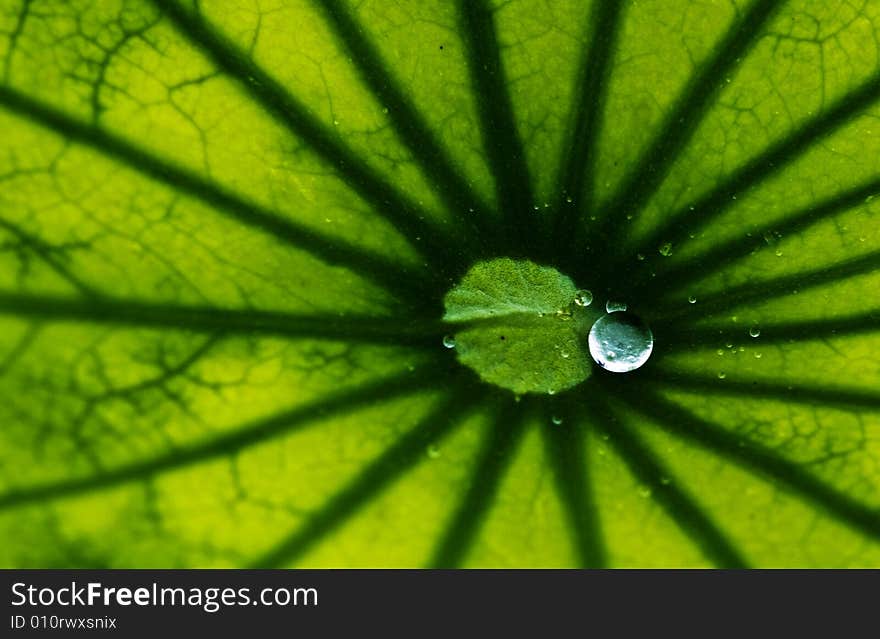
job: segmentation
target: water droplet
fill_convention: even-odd
[[[606,303],[606,313],[622,312],[627,310],[628,306],[625,302],[621,302],[612,300],[608,300]]]
[[[755,326],[754,326],[749,329],[749,334],[752,338],[756,338],[760,336],[760,332],[761,333],[759,328]]]
[[[434,459],[440,457],[440,450],[438,446],[432,444],[427,447],[426,453],[429,458]]]
[[[757,359],[761,359],[762,355],[763,354],[759,352],[755,352],[754,355],[755,358]]]
[[[333,122],[334,126],[338,126],[340,124],[339,120],[334,119]]]
[[[777,249],[774,254],[778,257],[780,257],[784,254],[783,253],[781,249]]]
[[[651,496],[652,492],[651,488],[647,486],[641,486],[638,491],[639,495],[644,498],[648,498]]]
[[[726,377],[726,373],[722,371],[718,373],[718,378],[721,379],[725,379]]]
[[[383,114],[387,114],[389,113],[389,109],[388,107],[384,107],[382,110]]]
[[[716,350],[717,354],[717,355],[722,356],[726,353],[725,352],[723,349],[720,348]]]
[[[574,297],[574,304],[578,306],[585,307],[589,306],[593,300],[593,296],[591,291],[585,289],[581,289],[576,291]]]
[[[593,325],[589,334],[588,343],[591,356],[603,369],[619,373],[632,371],[642,366],[649,358],[653,349],[653,334],[644,322],[634,314],[620,311],[601,316]]]
[[[556,393],[556,389],[553,388],[549,388],[547,391],[548,395],[555,395]]]
[[[570,204],[573,203],[573,199],[572,196],[568,195],[570,196],[566,196],[565,201]]]
[[[688,302],[691,304],[692,304],[696,303],[697,299],[694,295],[690,295],[688,298]]]
[[[563,418],[559,416],[555,415],[551,417],[551,422],[555,425],[561,425],[563,422]]]
[[[453,349],[456,345],[456,341],[453,335],[447,335],[443,337],[442,344],[448,349]]]
[[[645,259],[645,255],[638,253],[636,256],[637,260],[640,261],[644,261]]]
[[[667,257],[671,255],[673,251],[671,243],[668,242],[663,244],[658,248],[659,252],[662,256]]]
[[[566,359],[570,358],[570,354],[567,350],[563,349],[560,352],[560,354],[561,358]]]

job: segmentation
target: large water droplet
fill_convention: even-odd
[[[590,290],[581,289],[575,292],[574,300],[574,304],[578,306],[585,307],[589,306],[593,300],[593,295]]]
[[[601,367],[612,372],[629,372],[642,366],[649,358],[653,349],[653,336],[651,331],[643,321],[634,314],[623,311],[618,311],[600,317],[593,325],[588,338],[589,349],[592,357]]]
[[[442,342],[444,346],[449,349],[453,349],[456,345],[456,341],[453,335],[447,335],[443,337]]]
[[[606,303],[606,312],[611,313],[625,311],[627,310],[628,306],[626,303],[612,300],[608,300]]]

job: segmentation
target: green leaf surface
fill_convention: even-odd
[[[0,4],[0,563],[9,567],[512,566],[880,566],[880,82],[880,3],[837,0],[616,1],[374,0],[7,0]],[[654,331],[654,353],[639,371],[614,375],[591,365],[583,333],[609,299],[625,302]],[[591,311],[568,321],[555,312],[569,307],[576,285],[593,291]]]
[[[586,380],[591,375],[592,365],[585,338],[599,313],[590,312],[575,300],[579,291],[571,280],[554,269],[529,262],[500,258],[476,264],[444,298],[445,309],[444,320],[452,324],[450,335],[445,338],[445,346],[455,348],[460,362],[474,370],[484,381],[510,390],[519,395],[529,392],[551,394],[568,389]]]

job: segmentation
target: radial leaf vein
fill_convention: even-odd
[[[218,458],[232,456],[256,445],[290,434],[296,430],[322,420],[395,399],[430,387],[436,377],[438,365],[434,362],[413,371],[382,378],[353,389],[336,392],[285,411],[232,428],[227,432],[168,452],[150,459],[131,463],[86,477],[74,478],[56,482],[10,489],[0,495],[0,510],[32,503],[63,498],[106,489],[130,482],[147,480],[162,474]]]
[[[505,404],[500,410],[489,431],[479,452],[474,471],[467,490],[461,502],[448,523],[428,565],[439,568],[451,568],[462,564],[490,510],[506,471],[515,455],[525,430],[526,418],[521,406],[515,403],[509,398],[504,398]]]
[[[351,187],[373,207],[374,212],[388,220],[435,268],[442,269],[455,263],[457,253],[448,249],[451,243],[449,231],[431,219],[431,214],[402,193],[340,140],[338,136],[321,122],[278,81],[253,61],[250,56],[198,15],[172,0],[151,0],[175,26],[178,30],[234,80],[260,105],[296,136],[304,141],[325,161],[345,178],[345,183]]]
[[[164,160],[120,137],[93,125],[82,123],[62,112],[8,87],[0,86],[0,105],[11,111],[72,141],[115,158],[134,170],[214,207],[219,212],[249,227],[263,231],[285,243],[307,252],[328,263],[346,267],[369,278],[384,288],[403,296],[417,296],[430,285],[423,275],[415,273],[403,263],[392,262],[378,253],[354,246],[341,239],[326,235],[282,216],[274,211],[252,202],[189,170]]]
[[[632,409],[646,417],[648,422],[673,435],[681,438],[736,464],[765,476],[781,484],[795,495],[839,521],[873,538],[880,538],[880,509],[863,504],[819,479],[803,467],[780,456],[773,450],[755,441],[747,439],[712,422],[699,417],[654,392],[640,389],[637,397],[622,385],[609,386],[611,391],[628,400],[628,404]]]
[[[748,256],[768,244],[767,238],[782,238],[806,231],[815,225],[831,218],[835,215],[861,205],[880,194],[880,179],[872,179],[817,203],[803,208],[762,226],[752,228],[699,254],[689,257],[686,263],[664,269],[662,264],[656,269],[656,277],[643,277],[634,287],[634,295],[643,300],[648,299],[654,300],[671,291],[680,293],[685,285],[705,278],[733,265],[740,259]],[[700,269],[693,268],[692,264],[700,264]]]
[[[742,193],[779,172],[799,157],[811,146],[833,134],[880,98],[880,72],[873,75],[858,87],[840,98],[825,111],[801,124],[786,137],[772,144],[765,150],[744,164],[698,200],[687,204],[665,216],[665,221],[634,246],[630,242],[625,255],[648,251],[664,242],[679,243],[700,230],[727,210],[735,200],[734,196]]]
[[[457,0],[462,36],[464,40],[469,71],[479,114],[484,147],[496,182],[497,199],[504,221],[503,227],[511,234],[512,250],[522,250],[521,242],[535,226],[532,212],[533,194],[525,153],[517,127],[502,61],[493,13],[485,0]]]
[[[444,331],[442,323],[409,318],[405,320],[382,316],[324,314],[318,313],[306,314],[252,309],[248,310],[144,301],[104,296],[85,300],[65,297],[0,291],[0,315],[9,315],[44,322],[81,322],[117,326],[169,329],[228,334],[263,335],[376,343],[392,345],[420,345],[436,347]]]
[[[727,377],[723,380],[709,376],[676,371],[661,367],[639,376],[643,381],[659,388],[672,388],[704,394],[737,396],[753,399],[761,398],[787,402],[802,403],[819,407],[828,406],[835,406],[847,409],[876,410],[880,409],[880,393],[873,391],[827,386],[809,386],[761,380],[738,380]]]
[[[620,0],[606,0],[594,3],[588,21],[588,31],[575,84],[575,102],[571,119],[568,143],[563,145],[563,156],[560,161],[559,188],[562,197],[557,206],[558,210],[555,232],[555,244],[571,240],[581,227],[580,223],[592,206],[594,170],[596,145],[603,122],[603,114],[608,82],[613,64],[613,56],[625,3]]]
[[[660,125],[658,134],[599,215],[600,227],[596,235],[607,238],[614,226],[622,220],[624,214],[638,216],[645,204],[662,182],[712,106],[724,81],[739,64],[745,53],[758,41],[768,20],[783,3],[778,0],[756,0],[742,17],[733,23],[716,48],[716,52],[688,82]]]
[[[304,523],[275,547],[253,562],[252,566],[258,568],[282,567],[293,564],[318,542],[351,519],[360,510],[425,458],[425,451],[428,446],[439,442],[459,425],[467,412],[473,409],[477,401],[484,393],[478,387],[459,384],[443,397],[438,404],[420,424],[406,434],[358,473],[353,479],[327,500],[323,506],[308,517]]]
[[[637,481],[649,489],[651,496],[669,516],[694,542],[715,565],[722,568],[745,568],[747,564],[741,553],[705,510],[684,488],[680,487],[680,482],[658,458],[623,421],[615,418],[614,414],[604,402],[598,402],[590,405],[596,427],[606,434],[609,443],[617,452]]]
[[[541,430],[549,466],[553,471],[557,493],[564,508],[576,551],[583,568],[600,568],[606,566],[607,561],[598,513],[591,490],[595,479],[586,460],[588,440],[583,415],[567,406],[561,424],[550,426],[551,416],[547,414],[546,424]]]
[[[468,232],[484,238],[490,231],[491,220],[486,205],[458,171],[453,160],[423,116],[403,89],[358,21],[341,0],[321,0],[314,2],[324,13],[339,39],[349,52],[362,77],[380,103],[384,105],[393,128],[406,145],[443,200],[448,210]],[[465,240],[470,236],[459,233],[455,235]]]

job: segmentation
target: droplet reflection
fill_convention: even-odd
[[[636,315],[623,311],[618,311],[600,317],[593,325],[588,338],[589,349],[592,357],[601,367],[609,371],[618,373],[629,372],[639,368],[647,362],[653,350],[653,334],[646,324]]]

